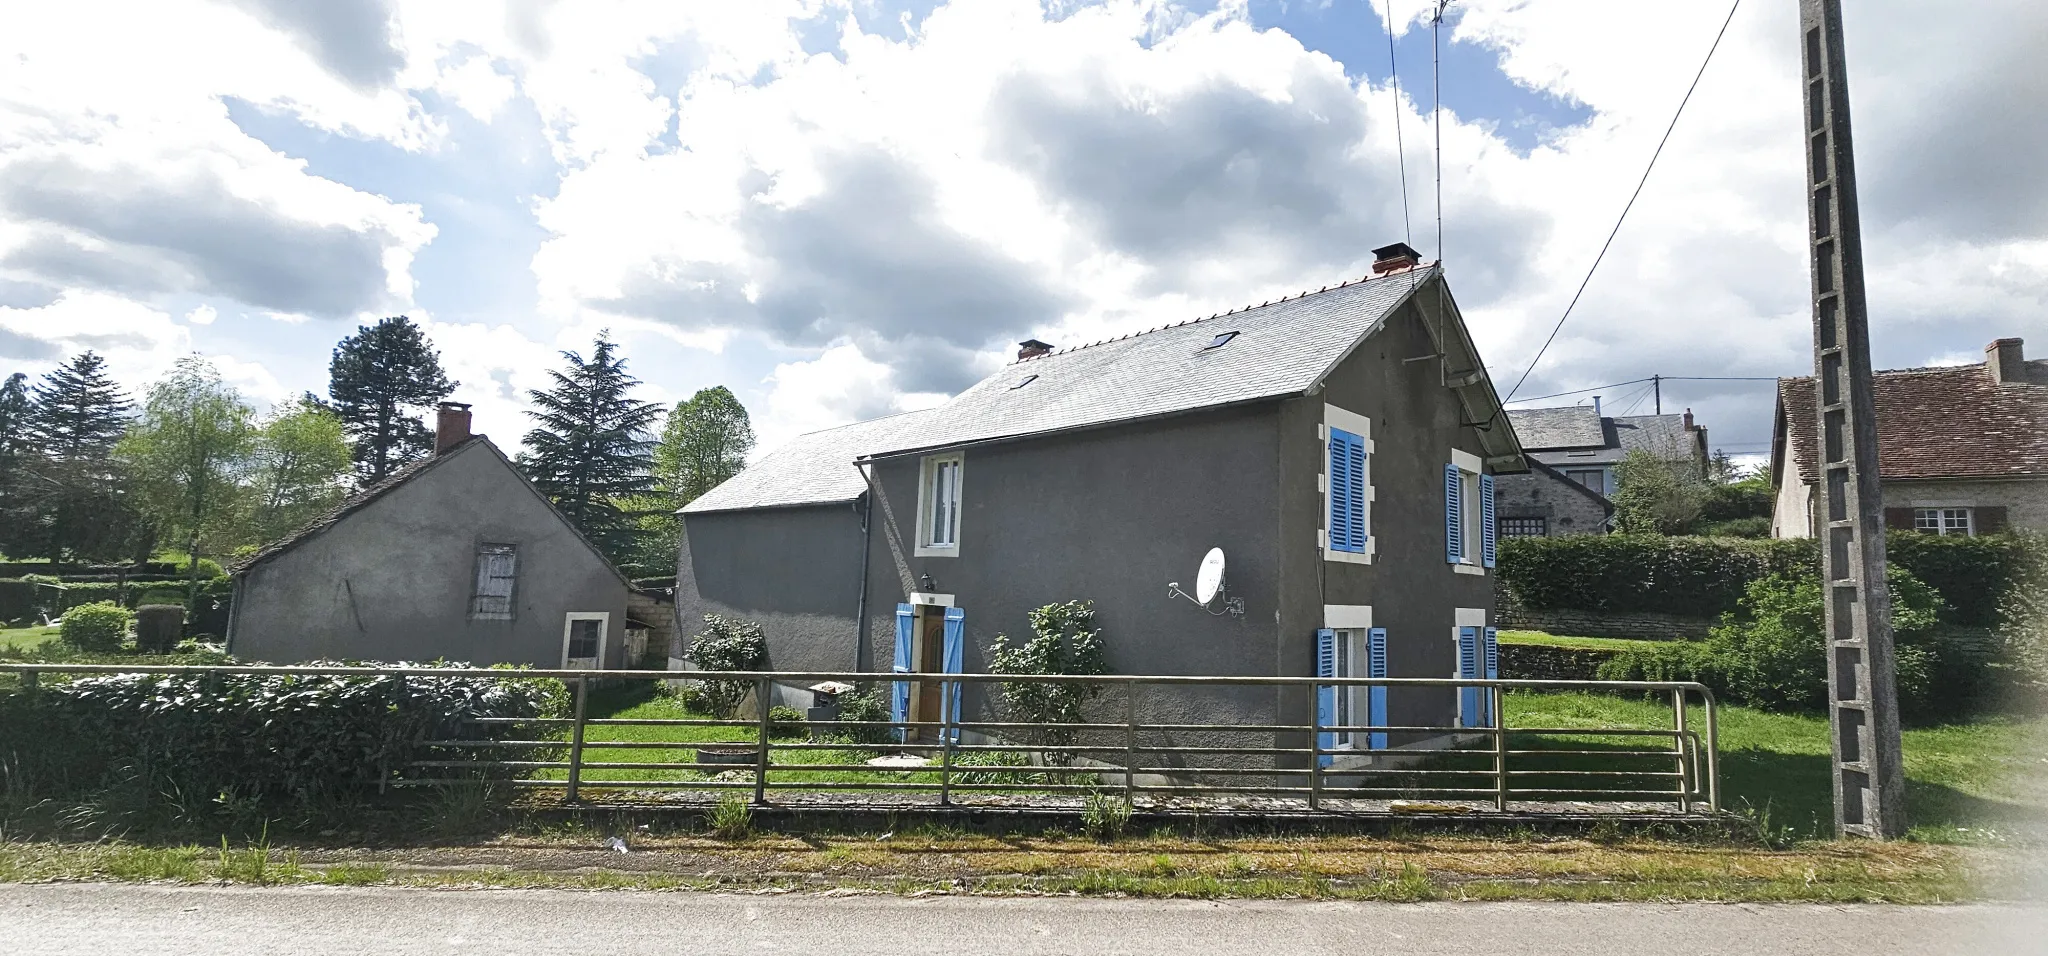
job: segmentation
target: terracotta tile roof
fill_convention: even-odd
[[[2048,384],[1994,383],[1983,364],[1877,372],[1875,380],[1881,476],[1888,479],[2048,477]],[[1811,376],[1779,379],[1780,436],[1805,483],[1818,482],[1815,418],[1817,413]],[[2030,382],[2048,382],[2048,375],[2035,374]],[[2033,361],[2027,365],[2048,370],[2048,363]]]

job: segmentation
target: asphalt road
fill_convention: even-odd
[[[250,954],[451,954],[617,956],[644,954],[822,953],[837,956],[929,954],[1255,954],[1377,956],[1572,954],[1851,956],[2048,953],[2048,908],[1581,904],[1391,904],[1155,901],[1054,898],[904,898],[876,896],[741,896],[681,893],[309,888],[262,889],[65,884],[0,886],[0,953],[42,956],[81,954],[246,956]]]

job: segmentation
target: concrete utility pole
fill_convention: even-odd
[[[1904,835],[1906,818],[1890,604],[1886,583],[1886,548],[1880,488],[1876,422],[1854,172],[1840,0],[1800,0],[1815,334],[1815,390],[1822,457],[1819,518],[1827,637],[1830,714],[1834,752],[1833,791],[1837,834],[1889,839]]]

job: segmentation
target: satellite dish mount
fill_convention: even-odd
[[[1186,598],[1215,616],[1227,615],[1242,618],[1245,613],[1242,599],[1229,596],[1225,582],[1225,556],[1221,548],[1212,548],[1205,556],[1198,570],[1194,593],[1190,594],[1182,590],[1178,582],[1168,583],[1168,600],[1178,597]]]

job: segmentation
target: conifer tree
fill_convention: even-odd
[[[629,393],[640,381],[628,374],[607,332],[600,332],[588,361],[572,350],[561,353],[568,367],[550,371],[553,387],[529,392],[537,427],[527,433],[518,463],[527,476],[587,536],[616,561],[631,555],[639,529],[626,502],[652,488],[650,427],[661,407],[631,398]]]
[[[32,406],[25,373],[10,374],[0,386],[0,553],[10,552],[21,553],[20,547],[28,538],[26,533],[34,523],[34,518],[22,496],[23,490],[20,486],[23,458],[29,446],[28,428]]]
[[[329,395],[333,411],[338,415],[352,444],[358,480],[363,486],[378,483],[409,462],[425,457],[432,450],[433,436],[422,420],[426,411],[452,393],[457,383],[449,380],[440,366],[439,356],[420,328],[405,316],[395,316],[361,328],[338,344],[331,358]]]
[[[135,406],[108,374],[104,359],[88,349],[45,375],[32,389],[26,428],[29,445],[21,459],[21,479],[16,486],[31,519],[12,548],[61,561],[127,557],[138,522],[126,501],[122,470],[113,457],[114,446],[125,430]]]

